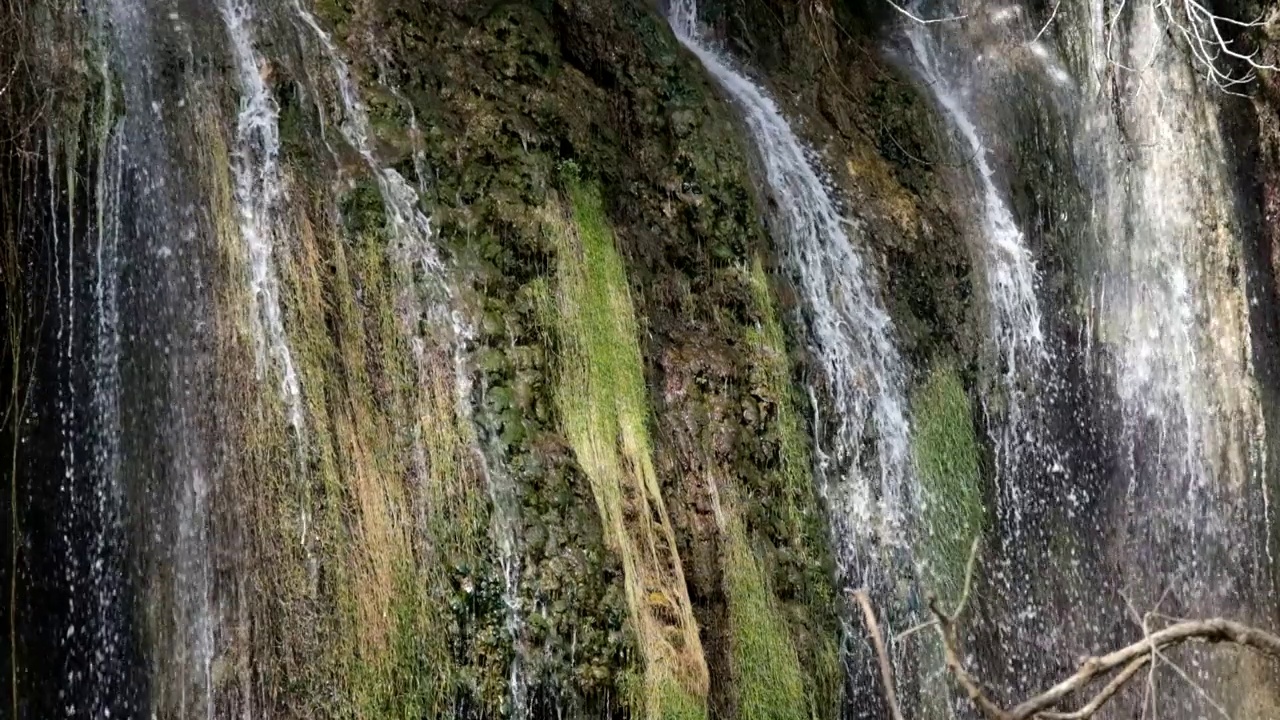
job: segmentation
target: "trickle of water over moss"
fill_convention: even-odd
[[[288,429],[259,409],[243,407],[247,463],[244,496],[253,498],[258,583],[274,605],[260,610],[267,655],[256,659],[265,677],[288,681],[283,691],[307,704],[288,708],[287,717],[358,718],[447,717],[461,704],[497,715],[506,690],[491,686],[510,660],[510,640],[485,629],[500,626],[485,619],[502,614],[495,590],[489,582],[488,511],[468,423],[460,416],[453,358],[429,337],[406,337],[397,312],[396,291],[412,281],[388,257],[386,214],[374,184],[366,178],[338,199],[295,174],[292,166],[286,171],[295,191],[291,208],[294,248],[281,268],[282,291],[312,434],[305,449],[311,483],[302,489],[288,481],[294,460],[280,453]],[[295,520],[304,507],[312,517],[312,547],[300,548]],[[241,355],[249,342],[245,318],[236,318]],[[342,224],[327,222],[326,205],[339,207]],[[430,371],[419,373],[414,353],[428,354]]]
[[[944,598],[958,597],[971,544],[983,531],[986,513],[982,498],[980,453],[973,425],[970,400],[956,371],[947,364],[934,368],[925,382],[916,390],[913,403],[915,425],[914,452],[924,497],[924,530],[922,559],[933,591]]]
[[[556,328],[561,351],[556,399],[564,430],[578,461],[588,477],[610,545],[622,560],[632,628],[638,639],[645,666],[644,690],[634,711],[649,719],[693,720],[706,717],[707,670],[673,534],[654,467],[648,427],[649,412],[635,318],[624,269],[596,187],[568,177],[571,220],[557,207],[546,213],[544,223],[557,252],[555,307],[544,307],[548,325]]]
[[[792,619],[789,638],[799,655],[804,694],[811,717],[830,717],[839,710],[842,681],[834,628],[824,636],[824,614],[834,609],[834,597],[829,580],[831,570],[822,554],[826,544],[826,527],[819,509],[812,477],[812,462],[791,379],[791,371],[786,340],[763,263],[757,255],[752,264],[748,281],[759,322],[747,331],[747,343],[757,353],[752,363],[752,387],[776,404],[770,430],[777,433],[778,465],[768,476],[770,486],[764,490],[771,506],[781,500],[784,510],[784,536],[791,549],[788,555],[799,559],[803,578],[796,612],[786,613]],[[775,714],[777,699],[761,696],[758,717],[786,717]],[[751,711],[746,701],[753,691],[740,682],[744,714]],[[774,672],[782,675],[790,672],[782,658],[772,658],[772,662],[779,663]],[[731,537],[726,554],[733,554]],[[806,705],[787,705],[798,709]]]
[[[961,593],[969,554],[973,541],[983,533],[987,511],[983,502],[980,450],[973,424],[971,402],[953,365],[944,362],[935,366],[924,382],[916,387],[912,400],[914,427],[914,457],[923,494],[922,533],[918,552],[928,592],[937,595],[945,605],[955,602]],[[918,713],[926,720],[942,720],[953,717],[948,705],[949,691],[941,674],[926,669],[942,667],[944,663],[942,647],[933,633],[920,633],[915,637],[920,655]]]
[[[737,692],[738,717],[744,720],[804,720],[809,717],[809,701],[798,655],[762,569],[750,545],[734,500],[722,493],[720,501],[724,518],[723,537],[724,582],[728,599],[734,681]]]
[[[803,522],[799,511],[805,499],[813,496],[810,459],[804,440],[804,430],[795,409],[784,333],[776,312],[767,276],[760,260],[757,256],[753,262],[750,277],[751,292],[760,320],[757,326],[749,329],[747,333],[748,342],[761,356],[752,368],[756,376],[753,383],[765,389],[778,403],[776,424],[780,442],[780,461],[777,474],[782,484],[782,488],[789,527],[799,530]]]

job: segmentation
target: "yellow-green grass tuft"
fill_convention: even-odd
[[[554,299],[544,307],[545,324],[556,329],[559,349],[556,400],[563,429],[590,484],[611,547],[622,560],[630,618],[644,661],[643,715],[649,719],[693,720],[706,717],[707,670],[673,532],[652,460],[647,396],[635,317],[624,268],[596,188],[570,178],[569,209],[556,204],[544,214],[543,224],[558,253]]]

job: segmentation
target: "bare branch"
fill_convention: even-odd
[[[936,619],[921,623],[897,635],[892,639],[895,645],[900,643],[907,638],[923,630],[934,627],[939,623]]]
[[[1267,24],[1263,17],[1250,21],[1241,21],[1215,14],[1198,0],[1159,0],[1154,7],[1160,11],[1168,25],[1184,39],[1196,63],[1204,73],[1206,81],[1231,94],[1241,95],[1233,88],[1254,81],[1258,71],[1276,71],[1277,66],[1257,60],[1258,51],[1247,54],[1238,52],[1231,47],[1235,41],[1224,37],[1220,24],[1227,24],[1243,29],[1261,28]],[[1221,64],[1232,60],[1243,64],[1243,73]],[[1177,2],[1181,4],[1180,13],[1174,6]]]
[[[1148,637],[1106,655],[1085,660],[1075,674],[1041,694],[1024,702],[1013,709],[1010,716],[1017,720],[1023,720],[1056,706],[1069,696],[1085,687],[1096,678],[1143,656],[1150,656],[1165,648],[1194,640],[1210,643],[1233,643],[1251,648],[1273,657],[1280,658],[1280,637],[1236,622],[1218,618],[1179,623],[1153,633]]]
[[[976,535],[972,543],[970,553],[967,561],[963,586],[961,595],[949,619],[954,622],[959,618],[968,602],[971,591],[973,577],[975,573],[981,542],[981,535]]]
[[[1150,654],[1174,671],[1184,682],[1195,690],[1221,715],[1227,720],[1231,720],[1230,715],[1223,706],[1214,699],[1208,692],[1177,664],[1172,661],[1153,645]],[[1144,632],[1148,632],[1149,620],[1153,613],[1148,613],[1144,618]]]
[[[969,700],[990,720],[1011,720],[1013,716],[1003,709],[989,697],[978,682],[968,672],[959,656],[955,627],[952,617],[942,612],[936,598],[930,598],[929,605],[938,622],[939,632],[942,638],[946,666],[965,692]]]
[[[966,576],[966,590],[955,610],[949,614],[942,610],[936,598],[930,598],[930,608],[935,617],[943,644],[946,665],[973,704],[990,720],[1027,720],[1031,718],[1044,718],[1048,720],[1084,720],[1091,717],[1144,667],[1158,659],[1164,660],[1189,682],[1190,678],[1160,653],[1164,649],[1191,641],[1211,643],[1234,643],[1280,660],[1280,636],[1236,622],[1220,618],[1179,622],[1155,632],[1148,632],[1152,612],[1143,618],[1144,638],[1106,655],[1086,658],[1073,675],[1007,711],[994,701],[961,662],[956,633],[956,620],[965,608],[976,556],[976,544]],[[1064,701],[1117,670],[1121,669],[1088,701],[1076,711],[1056,710]],[[1203,689],[1192,682],[1192,686],[1207,696]]]
[[[887,0],[885,1],[902,14],[914,21],[918,23],[927,25],[937,23],[962,20],[969,16],[966,14],[949,16],[945,16],[934,18],[922,18],[914,14],[893,0]]]
[[[898,701],[892,673],[892,665],[888,656],[874,611],[865,588],[852,592],[860,607],[878,659],[881,678],[884,685],[886,699],[892,720],[904,720]]]
[[[1061,0],[1057,0],[1049,17],[1039,31],[1034,37],[1031,42],[1033,43],[1038,42],[1055,19],[1061,4]]]
[[[1144,666],[1152,661],[1152,656],[1148,654],[1134,659],[1118,674],[1088,703],[1077,711],[1071,712],[1040,712],[1039,717],[1045,720],[1084,720],[1091,717],[1125,685]]]

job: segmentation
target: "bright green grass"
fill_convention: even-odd
[[[706,668],[678,556],[674,532],[666,511],[653,462],[649,429],[649,409],[636,321],[622,258],[618,254],[597,188],[568,175],[571,222],[553,208],[543,220],[557,248],[556,297],[543,302],[545,324],[556,329],[559,349],[556,400],[563,429],[588,479],[612,550],[622,559],[632,624],[644,659],[644,690],[638,703],[648,719],[699,720],[706,717]]]
[[[917,468],[924,492],[924,555],[932,591],[945,600],[957,598],[961,587],[971,543],[982,533],[986,515],[981,488],[981,463],[978,444],[973,426],[970,401],[956,372],[947,365],[934,369],[925,383],[917,389],[913,401],[915,430],[914,447]]]

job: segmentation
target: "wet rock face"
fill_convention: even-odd
[[[274,366],[254,367],[251,301],[241,284],[245,268],[231,169],[239,164],[235,67],[214,59],[225,51],[213,9],[118,17],[156,31],[154,67],[133,56],[134,70],[159,73],[147,90],[125,71],[105,82],[135,93],[121,112],[141,124],[149,96],[174,111],[170,133],[152,138],[158,167],[175,173],[165,189],[183,200],[145,209],[182,211],[167,221],[193,252],[188,270],[209,317],[182,314],[183,333],[148,332],[177,343],[191,360],[169,395],[139,391],[139,408],[178,396],[202,417],[215,493],[187,497],[188,485],[148,474],[136,497],[165,499],[124,522],[125,532],[196,553],[133,557],[142,587],[130,591],[128,635],[141,645],[119,657],[133,703],[181,716],[191,696],[219,712],[273,712],[285,717],[420,712],[475,716],[633,716],[666,701],[645,686],[624,563],[601,518],[581,456],[565,436],[557,336],[539,306],[559,254],[539,217],[576,177],[598,187],[634,305],[645,392],[639,417],[653,430],[657,493],[671,509],[673,575],[683,575],[711,672],[710,685],[693,683],[695,714],[834,714],[839,706],[836,611],[825,531],[810,483],[805,404],[792,387],[796,343],[780,320],[796,311],[779,276],[731,112],[680,48],[654,9],[632,2],[550,2],[540,5],[387,3],[319,2],[313,9],[349,65],[369,119],[367,145],[344,137],[350,111],[324,48],[286,2],[256,9],[253,59],[276,108],[282,198],[271,208],[284,342],[296,367],[302,423],[285,422],[273,390]],[[386,195],[366,165],[385,166],[418,188],[475,331],[466,348],[471,422],[488,471],[512,482],[519,572],[510,575],[479,463],[452,430],[415,430],[414,407],[451,415],[449,378],[423,391],[411,344],[395,334],[403,316]],[[872,167],[865,194],[892,235],[928,244],[948,222],[923,220],[868,144],[857,161]],[[963,311],[904,274],[907,304],[927,327],[955,328]],[[56,400],[75,380],[57,372],[27,381],[41,395],[36,418],[63,427]],[[192,436],[161,412],[139,412],[169,454]],[[161,370],[141,361],[148,334],[127,341],[121,361],[143,389]],[[48,132],[97,131],[98,109],[82,98]],[[49,441],[23,457],[33,473],[70,448],[56,433],[40,434]],[[118,212],[83,187],[73,221]],[[36,508],[67,517],[56,491],[23,485]],[[62,563],[70,555],[33,525],[24,536]],[[101,175],[99,148],[65,161],[89,176]],[[18,184],[63,211],[59,193],[24,177]],[[150,243],[145,222],[123,213],[125,232]],[[58,643],[51,629],[31,627],[32,646]],[[511,672],[518,665],[528,689],[517,708]],[[938,260],[953,287],[965,283],[953,260]],[[197,133],[183,133],[176,118],[203,117]],[[37,219],[29,233],[53,235],[54,219]],[[74,589],[53,583],[48,596],[62,602]],[[163,608],[204,619],[175,624]],[[32,674],[32,697],[53,698]],[[48,267],[54,258],[31,255],[31,267]],[[63,654],[83,659],[90,651],[75,644]],[[431,362],[446,367],[449,357],[427,350]],[[883,135],[885,147],[916,141]],[[511,631],[513,599],[523,623]],[[192,560],[207,549],[212,566]]]
[[[660,9],[640,0],[294,0],[245,2],[244,37],[229,37],[220,4],[111,2],[113,38],[97,37],[60,2],[40,0],[47,15],[25,19],[20,91],[0,91],[0,126],[33,129],[0,142],[0,235],[6,327],[20,328],[0,389],[30,393],[29,415],[0,429],[7,493],[0,581],[16,581],[17,603],[3,603],[18,630],[0,673],[18,667],[18,718],[112,709],[112,717],[157,716],[761,719],[883,716],[875,673],[838,596],[830,513],[814,483],[832,394],[808,334],[813,318],[768,221],[781,211],[737,109],[671,33]],[[1144,563],[1124,543],[1175,540],[1189,517],[1163,484],[1140,495],[1169,516],[1130,506],[1130,475],[1180,470],[1159,440],[1189,432],[1187,417],[1137,412],[1152,376],[1180,369],[1158,292],[1176,277],[1162,249],[1186,248],[1196,295],[1187,307],[1201,363],[1177,379],[1206,418],[1203,463],[1229,503],[1274,480],[1280,391],[1276,274],[1280,272],[1280,85],[1264,76],[1250,101],[1204,101],[1166,126],[1151,99],[1112,104],[1118,84],[1092,88],[1084,21],[1068,12],[1038,42],[1024,42],[1049,7],[974,6],[946,63],[967,78],[994,186],[1032,256],[1052,368],[1007,386],[992,339],[981,191],[967,141],[924,87],[886,2],[711,1],[700,9],[707,30],[778,103],[864,247],[907,374],[913,465],[928,507],[910,558],[936,586],[954,589],[970,535],[990,537],[993,573],[980,579],[973,643],[992,679],[1011,692],[1030,689],[1065,667],[1063,646],[1084,650],[1130,631],[1120,603],[1082,619],[1065,615],[1085,597],[1112,596]],[[924,646],[900,656],[903,703],[923,717],[942,717],[945,701]],[[1035,498],[1016,535],[1002,504],[1013,474],[1000,442],[1025,441],[1020,490]],[[882,583],[886,623],[907,625],[923,591],[904,575]],[[1244,600],[1275,577],[1264,569],[1235,583],[1219,607],[1261,609]],[[1013,393],[1034,397],[1035,433],[1008,433]],[[1257,502],[1223,521],[1265,551]],[[1101,304],[1097,277],[1145,299],[1133,312]],[[1247,707],[1267,707],[1268,671],[1245,663]],[[1033,604],[1060,633],[1027,638],[1013,618]],[[997,574],[1040,577],[1044,592],[1018,596]],[[1184,72],[1165,89],[1179,98],[1200,97]],[[1203,557],[1231,574],[1225,544]],[[1183,584],[1180,603],[1204,596],[1196,578]],[[1170,574],[1190,549],[1160,555]],[[256,116],[241,99],[260,81]],[[1151,317],[1159,343],[1135,335]]]
[[[720,402],[749,416],[756,405],[790,405],[789,381],[747,388],[756,346],[749,331],[762,320],[746,265],[755,254],[767,254],[743,160],[729,116],[650,9],[629,3],[559,3],[536,9],[524,6],[458,7],[456,13],[407,3],[319,9],[352,54],[352,66],[399,90],[399,102],[369,103],[379,156],[409,177],[413,158],[397,150],[408,110],[420,130],[436,235],[467,279],[469,311],[477,317],[472,398],[479,437],[492,471],[508,473],[515,483],[521,548],[519,594],[525,624],[511,652],[522,658],[530,712],[596,715],[637,710],[655,697],[636,690],[643,654],[629,618],[634,602],[613,529],[603,527],[581,453],[565,437],[559,332],[542,317],[539,298],[556,285],[557,251],[541,218],[575,176],[599,185],[635,305],[657,455],[659,489],[671,511],[675,542],[699,626],[728,635],[728,621],[711,598],[724,593],[716,566],[720,540],[709,516],[708,473],[679,471],[669,460],[674,447],[688,447],[694,467],[714,469],[726,483],[762,476],[778,466],[778,451],[760,453],[746,436],[703,443],[715,417],[668,398],[658,389],[706,364],[716,347],[732,347],[718,373],[697,372],[708,388],[733,377]],[[763,542],[766,574],[798,618],[780,627],[802,638],[804,667],[829,675],[832,658],[820,639],[834,635],[830,596],[803,586],[823,583],[823,537],[770,518],[768,491],[742,495],[747,537]],[[469,665],[465,704],[483,715],[507,711],[505,664],[474,665],[464,658],[482,646],[462,642],[458,662]],[[707,651],[721,658],[710,688],[712,706],[722,706],[735,691],[727,646]],[[465,638],[500,637],[501,614],[486,611],[469,618]],[[785,363],[786,356],[780,346],[768,351]],[[285,134],[284,146],[302,142]]]

